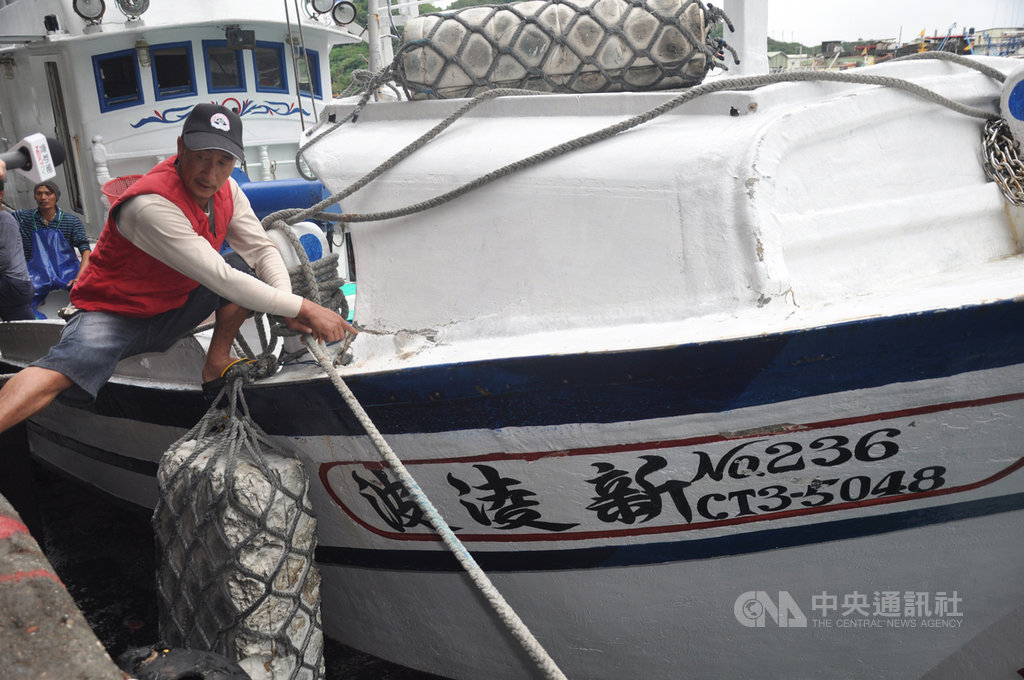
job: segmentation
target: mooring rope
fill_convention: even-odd
[[[550,93],[526,90],[499,88],[482,93],[472,98],[430,130],[396,153],[351,185],[309,208],[279,211],[270,217],[291,221],[314,219],[349,223],[386,220],[412,215],[441,205],[494,181],[614,136],[648,122],[684,104],[712,93],[727,91],[748,91],[768,85],[790,82],[834,82],[858,85],[872,85],[898,89],[967,116],[987,120],[999,118],[998,113],[963,104],[907,80],[882,75],[821,71],[794,71],[781,73],[721,79],[692,87],[660,105],[626,119],[506,165],[440,195],[402,208],[363,214],[322,212],[351,195],[422,147],[479,104],[502,96],[550,96]],[[935,52],[901,58],[946,60],[967,66],[1000,81],[1006,77],[995,69],[954,54]],[[305,144],[299,151],[300,156],[312,145],[321,141],[345,123],[357,121],[359,111],[369,98],[364,98],[347,117]]]
[[[317,291],[316,275],[289,225],[307,219],[341,222],[381,221],[414,214],[440,205],[496,180],[632,129],[699,97],[721,91],[744,91],[785,82],[834,82],[896,88],[964,115],[988,121],[999,118],[998,114],[960,103],[906,80],[881,75],[810,71],[783,73],[725,79],[692,87],[660,105],[627,119],[511,163],[434,198],[398,209],[364,214],[324,213],[326,209],[351,195],[425,145],[479,104],[503,96],[528,96],[548,94],[538,91],[500,88],[484,92],[472,98],[422,136],[396,153],[351,185],[309,208],[277,211],[264,219],[264,224],[284,231],[299,253],[301,274],[292,282]],[[364,428],[368,436],[441,539],[463,567],[513,635],[548,678],[566,678],[562,672],[500,593],[444,520],[380,433],[319,344],[306,334],[303,341]],[[374,91],[390,79],[399,55],[396,60],[375,77],[363,79],[367,91],[346,118],[302,146],[296,156],[297,165],[306,150],[345,123],[354,122]],[[1001,82],[1006,76],[994,69],[950,53],[926,53],[905,58],[932,58],[943,59],[973,68]]]
[[[308,335],[304,335],[303,340],[328,376],[391,469],[399,478],[412,499],[423,512],[439,536],[471,578],[473,582],[495,610],[501,620],[548,679],[565,679],[566,677],[543,647],[489,579],[486,574],[445,521],[386,441],[318,343]]]
[[[933,60],[948,61],[969,68],[976,70],[999,82],[1005,82],[1006,75],[1000,71],[992,67],[966,56],[949,52],[931,51],[906,55],[892,60],[895,62],[917,60]]]

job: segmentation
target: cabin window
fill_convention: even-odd
[[[318,53],[313,50],[305,50],[306,59],[300,57],[297,61],[298,69],[298,88],[301,94],[310,94],[312,85],[312,94],[317,98],[322,98],[322,90],[320,74],[320,67]]]
[[[240,91],[245,91],[245,77],[244,62],[242,57],[243,51],[228,47],[226,41],[202,41],[205,58],[207,83],[209,92]]]
[[[160,100],[188,96],[193,96],[197,94],[194,71],[191,43],[187,42],[155,45],[150,48],[154,88],[156,99]]]
[[[135,49],[121,51],[92,56],[94,74],[101,111],[105,112],[124,108],[144,103],[140,80],[139,68]]]
[[[256,90],[262,92],[288,92],[288,82],[285,67],[285,60],[284,45],[280,43],[257,42],[253,52],[254,65],[256,76]]]

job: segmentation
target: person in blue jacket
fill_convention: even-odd
[[[50,291],[73,286],[88,265],[91,246],[82,222],[78,217],[57,207],[61,192],[55,182],[48,180],[37,184],[32,191],[37,204],[37,209],[24,209],[15,211],[14,216],[19,225],[24,254],[35,290],[35,304],[39,304]],[[81,258],[75,253],[76,248],[80,252]]]

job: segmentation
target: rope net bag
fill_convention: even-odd
[[[320,618],[320,576],[315,567],[316,521],[308,494],[310,482],[300,462],[276,452],[267,435],[251,419],[242,392],[244,370],[230,377],[210,411],[163,455],[158,471],[159,499],[152,519],[160,561],[157,576],[160,634],[165,645],[216,652],[239,663],[253,679],[316,679],[324,677],[323,640]]]
[[[700,83],[711,68],[718,65],[724,42],[709,37],[710,26],[724,18],[722,12],[697,0],[528,0],[505,5],[468,7],[451,13],[422,15],[408,20],[397,56],[397,77],[412,99],[470,97],[486,89],[507,88],[576,93],[656,90],[686,87]]]

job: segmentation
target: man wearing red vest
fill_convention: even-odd
[[[87,268],[72,290],[71,301],[78,308],[49,354],[18,373],[0,391],[0,432],[34,415],[59,395],[74,402],[91,401],[113,373],[119,360],[136,354],[166,350],[215,311],[216,321],[201,378],[204,383],[215,379],[234,361],[230,354],[232,341],[250,309],[283,317],[287,326],[331,343],[357,331],[337,313],[294,294],[281,255],[260,224],[243,192],[230,176],[236,161],[243,157],[242,126],[239,116],[225,107],[201,103],[188,115],[177,143],[178,154],[156,166],[115,201]],[[230,264],[219,252],[225,242],[241,257]],[[251,268],[255,276],[240,270]]]

